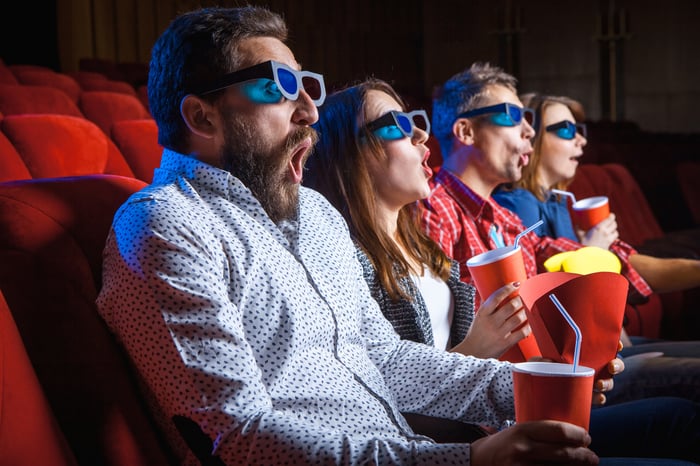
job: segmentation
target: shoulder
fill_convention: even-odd
[[[510,190],[504,189],[502,188],[493,193],[492,197],[501,205],[510,204],[521,202],[528,202],[537,201],[537,198],[528,190],[521,188],[517,188]]]
[[[362,267],[365,278],[372,278],[377,274],[367,254],[359,244],[355,243],[355,251],[356,257],[358,261]]]
[[[299,196],[301,215],[305,222],[310,222],[317,225],[319,231],[327,228],[331,228],[335,231],[342,231],[343,235],[349,234],[349,229],[344,218],[338,210],[320,193],[312,189],[300,185]]]

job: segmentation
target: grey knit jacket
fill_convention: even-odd
[[[387,291],[381,284],[374,268],[369,258],[361,248],[356,245],[356,250],[357,257],[363,268],[363,273],[372,295],[379,305],[384,315],[391,323],[401,338],[434,346],[433,333],[428,312],[422,295],[410,277],[405,277],[399,280],[399,284],[408,295],[412,297],[412,302],[405,299],[394,300],[390,298]],[[475,288],[460,281],[458,264],[452,260],[451,272],[447,284],[453,296],[454,302],[454,310],[448,346],[450,348],[462,341],[472,324],[474,316],[474,306]]]

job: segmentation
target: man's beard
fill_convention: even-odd
[[[294,149],[306,138],[311,138],[313,144],[317,139],[316,131],[309,127],[302,127],[293,132],[283,143],[275,147],[270,144],[264,130],[258,131],[248,123],[230,114],[225,116],[226,135],[221,154],[222,167],[236,177],[249,188],[273,222],[292,219],[297,217],[299,184],[287,182],[288,165]],[[302,167],[312,151],[308,150],[302,162]]]

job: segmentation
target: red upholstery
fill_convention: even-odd
[[[46,86],[0,84],[0,110],[5,116],[12,115],[35,113],[48,113],[69,115],[77,117],[83,117],[82,113],[75,102],[64,92],[54,87]]]
[[[82,93],[79,104],[81,110],[86,118],[98,125],[106,135],[110,135],[112,126],[114,122],[124,120],[134,120],[151,118],[150,113],[146,109],[138,98],[134,95],[105,91],[86,91]]]
[[[67,74],[74,78],[82,88],[82,82],[85,80],[96,80],[94,79],[103,80],[108,80],[107,76],[102,73],[94,71],[87,71],[79,70],[77,71],[68,72]]]
[[[576,177],[569,188],[575,195],[577,199],[598,195],[608,195],[611,211],[615,213],[621,240],[636,246],[642,245],[645,241],[662,237],[664,234],[636,180],[624,165],[613,163],[606,164],[583,164],[578,168]],[[660,336],[662,318],[664,315],[673,316],[682,312],[682,293],[667,293],[662,295],[653,294],[648,302],[634,306],[628,305],[625,315],[628,321],[626,328],[629,334],[646,336],[655,338]]]
[[[149,112],[150,114],[150,106],[148,100],[148,89],[146,84],[141,84],[143,85],[138,86],[136,90],[137,92],[137,96],[144,106]]]
[[[19,83],[9,67],[2,62],[0,62],[0,84],[10,84],[15,85],[19,84]]]
[[[73,102],[77,102],[80,94],[82,90],[77,81],[69,75],[55,72],[51,70],[38,68],[31,68],[20,67],[16,65],[11,65],[10,68],[16,77],[19,83],[25,85],[36,85],[54,87],[64,91],[70,97]]]
[[[94,175],[54,179],[36,179],[0,184],[0,286],[10,307],[30,358],[58,422],[80,465],[144,466],[173,464],[149,415],[125,356],[97,313],[95,301],[100,286],[102,249],[115,211],[129,195],[146,184],[136,179],[109,175]]]
[[[47,465],[68,466],[77,464],[58,425],[33,368],[4,297],[0,291],[0,457],[4,465],[23,466]]]
[[[583,164],[578,168],[576,178],[569,188],[578,199],[598,195],[608,195],[611,211],[615,213],[620,237],[625,241],[636,246],[640,245],[647,240],[660,237],[664,234],[639,185],[627,168],[620,164],[614,163],[606,164]]]
[[[113,143],[96,125],[84,118],[79,118],[63,115],[39,114],[23,115],[5,116],[0,123],[0,129],[12,143],[22,158],[33,178],[40,178],[102,173],[112,173],[127,176],[134,175]]]
[[[0,130],[0,182],[14,180],[27,179],[31,178],[31,175],[20,155],[12,144]],[[3,120],[0,117],[0,122]]]
[[[106,76],[110,79],[122,79],[122,74],[117,68],[116,63],[112,60],[100,58],[88,57],[84,57],[79,59],[79,70],[97,72]]]
[[[128,83],[123,81],[114,80],[106,79],[108,80],[98,79],[82,79],[80,83],[81,87],[84,91],[106,91],[134,96],[136,96],[136,89]]]
[[[143,119],[139,120],[126,120],[114,122],[111,137],[129,165],[137,178],[150,183],[153,177],[154,170],[159,166],[163,149],[158,142],[158,129],[154,119]]]
[[[676,166],[676,173],[679,185],[689,212],[690,212],[695,225],[700,226],[700,162],[696,161],[679,162]]]

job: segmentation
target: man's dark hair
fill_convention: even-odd
[[[185,123],[180,114],[180,103],[186,95],[227,73],[237,70],[241,65],[237,49],[241,41],[253,37],[273,37],[283,42],[287,41],[287,27],[281,16],[262,7],[247,6],[239,8],[206,8],[183,14],[174,19],[153,46],[148,77],[148,96],[150,109],[159,129],[159,144],[182,153],[186,150],[188,141]],[[214,100],[220,96],[220,92],[206,97]]]

